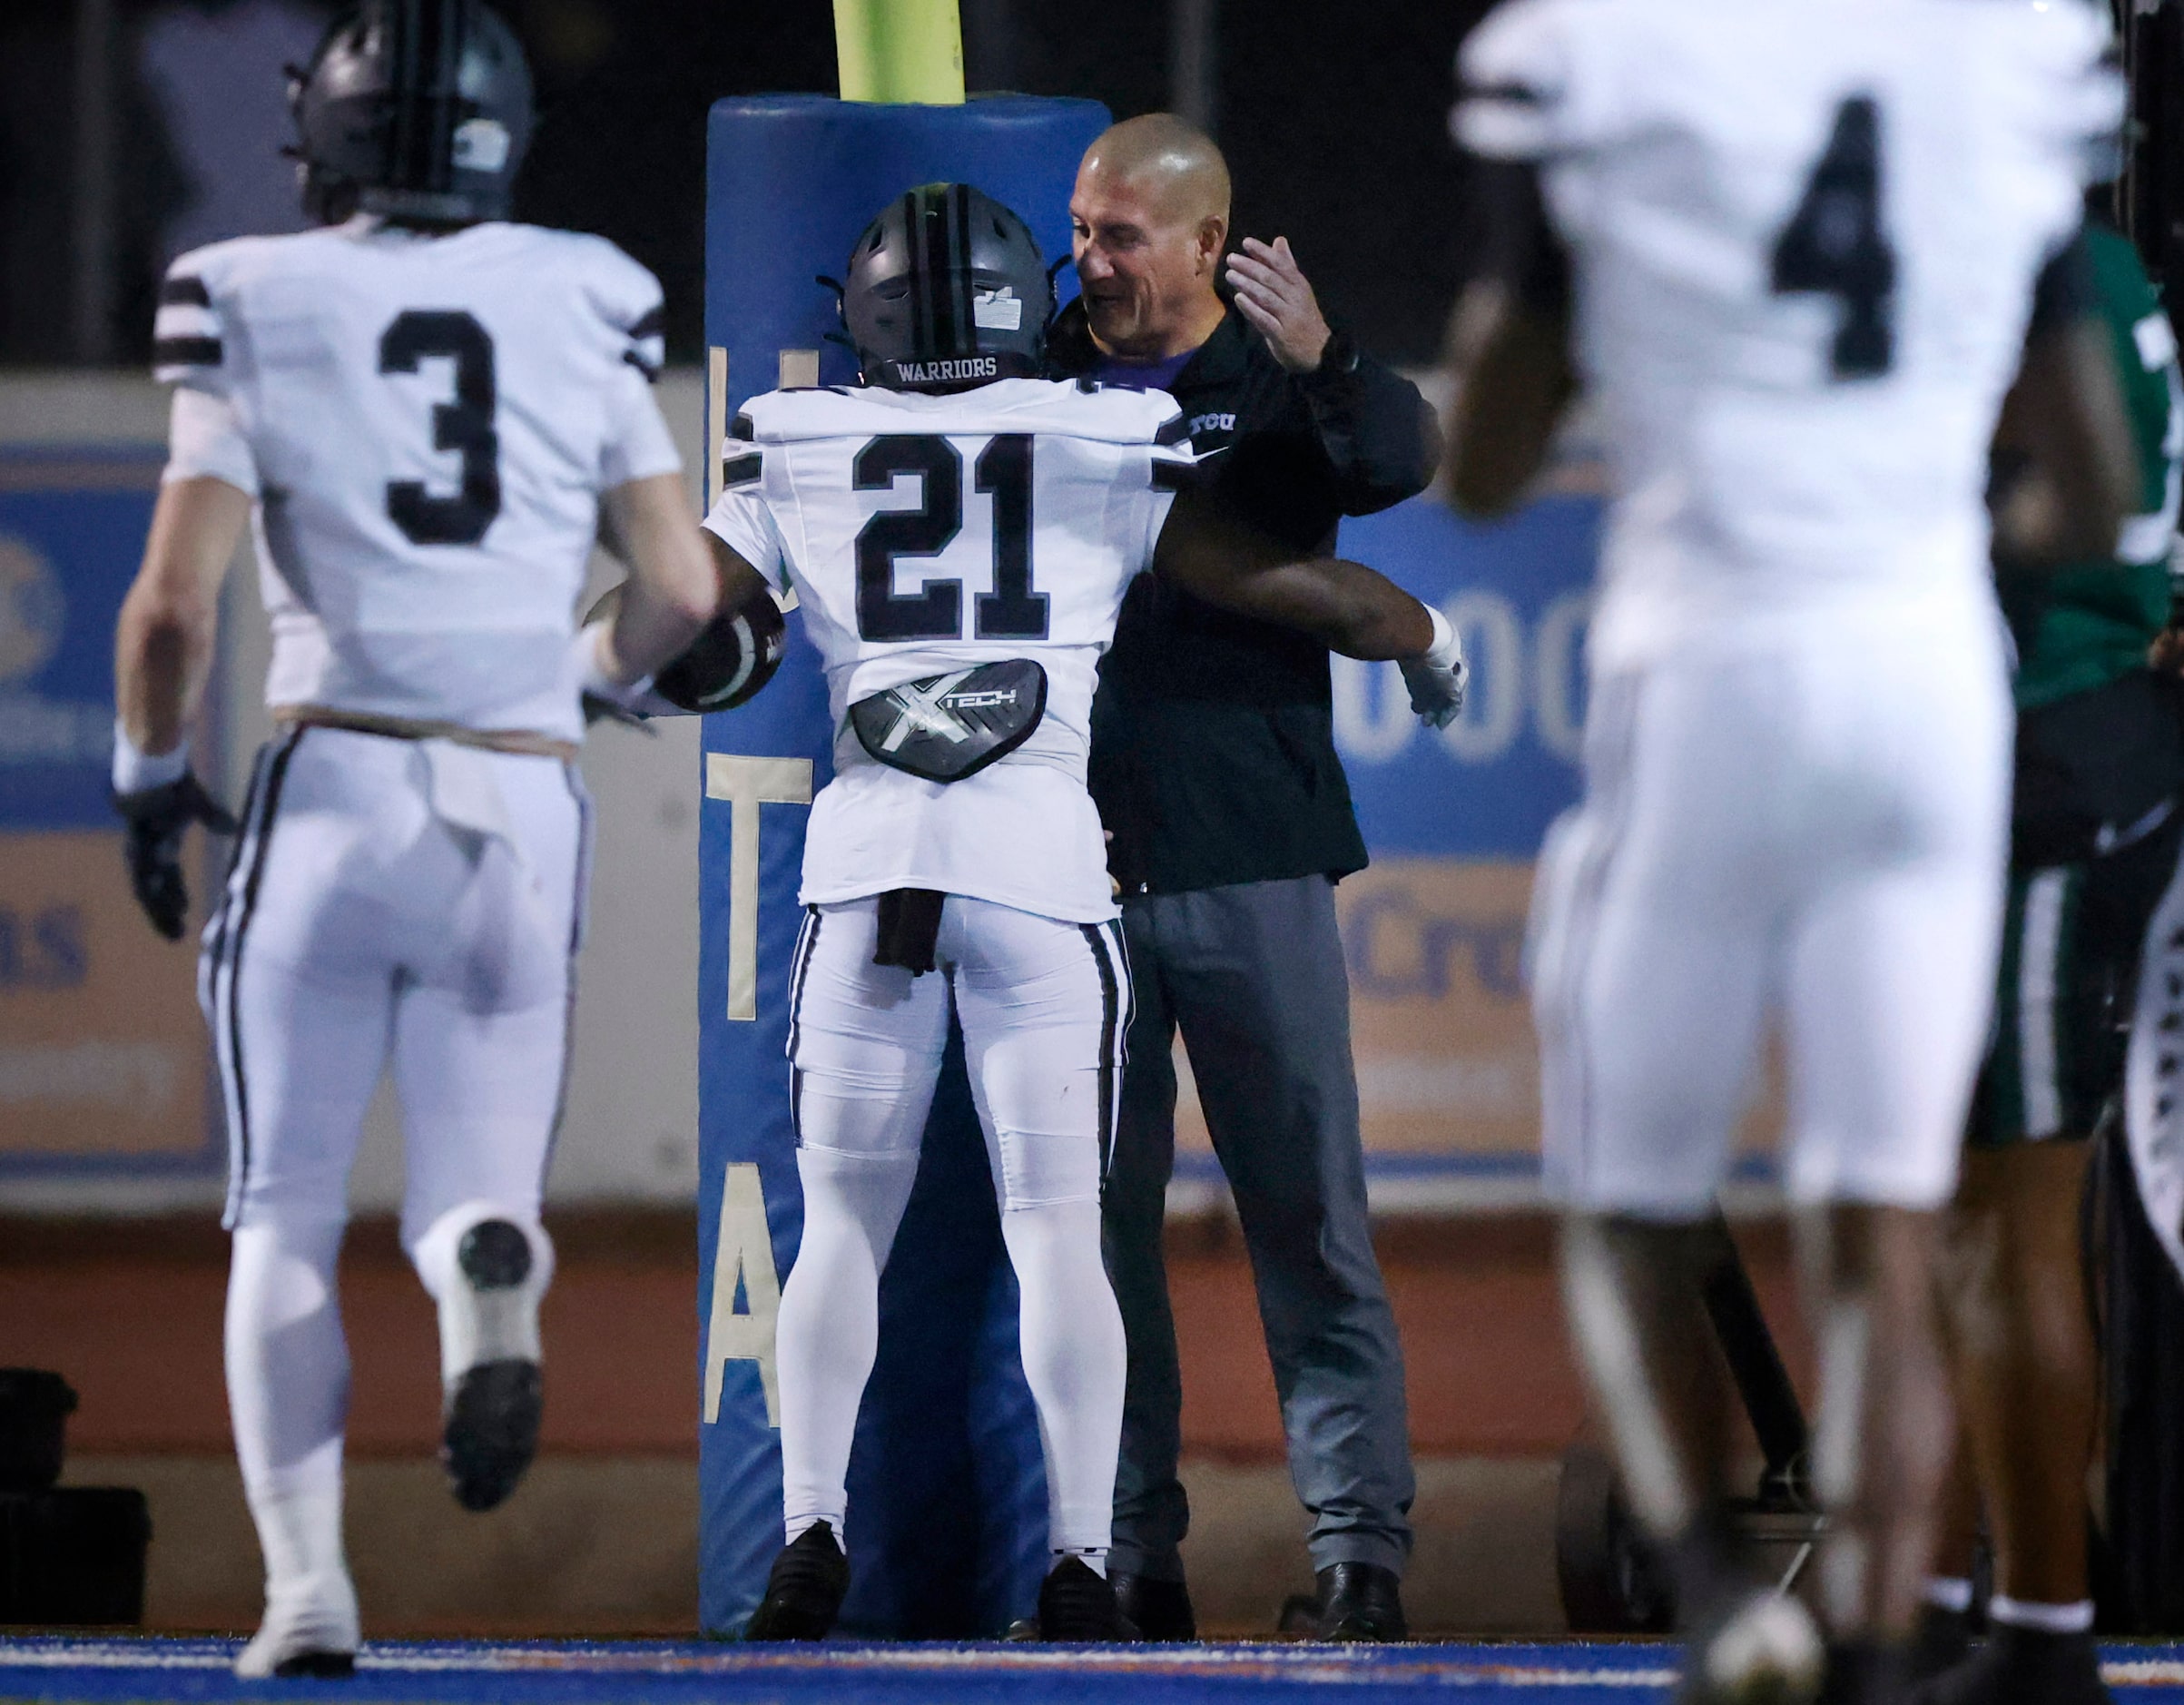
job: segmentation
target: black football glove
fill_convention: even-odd
[[[640,711],[594,693],[585,691],[580,697],[583,714],[587,727],[605,720],[633,728],[648,736],[657,735],[648,717]]]
[[[183,932],[189,901],[182,869],[181,849],[185,832],[192,823],[201,823],[218,833],[231,834],[240,827],[235,818],[204,790],[192,773],[186,772],[174,782],[133,793],[113,794],[113,804],[125,823],[125,856],[134,895],[154,928],[168,940],[179,940]]]

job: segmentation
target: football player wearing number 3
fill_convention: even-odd
[[[1405,661],[1421,714],[1451,715],[1460,695],[1456,642],[1443,619],[1366,567],[1261,547],[1189,486],[1195,467],[1183,416],[1166,394],[1038,379],[1053,293],[1037,242],[1016,214],[965,185],[930,184],[905,193],[871,223],[852,251],[841,307],[865,384],[762,395],[735,423],[710,530],[727,608],[792,588],[827,674],[835,727],[835,777],[813,803],[802,880],[808,917],[792,972],[790,1051],[805,1229],[777,1323],[787,1543],[747,1632],[753,1639],[820,1638],[832,1625],[849,1580],[842,1541],[851,1434],[876,1346],[878,1280],[909,1197],[951,1013],[959,1019],[1020,1297],[1021,1354],[1046,1452],[1053,1562],[1038,1607],[1045,1639],[1101,1641],[1125,1632],[1106,1572],[1126,1377],[1124,1332],[1102,1260],[1100,1205],[1131,987],[1098,817],[1085,783],[1095,673],[1130,580],[1148,567],[1216,605],[1295,626],[1350,656]]]
[[[685,646],[714,611],[716,586],[648,379],[661,359],[659,285],[604,241],[502,222],[531,124],[529,76],[513,34],[477,0],[375,0],[333,24],[292,89],[307,204],[328,230],[217,244],[177,260],[162,288],[154,361],[174,387],[170,457],[143,564],[119,620],[114,784],[137,893],[161,934],[180,937],[187,910],[179,849],[190,823],[226,820],[190,772],[186,743],[212,668],[220,586],[244,527],[253,523],[274,640],[267,695],[280,732],[260,756],[227,892],[205,937],[200,990],[217,1043],[232,1154],[226,1368],[236,1448],[266,1564],[266,1620],[236,1664],[243,1675],[347,1673],[359,1636],[340,1529],[348,1362],[334,1289],[349,1169],[368,1099],[391,1065],[407,1129],[402,1241],[438,1309],[445,1399],[443,1458],[459,1502],[484,1510],[506,1498],[532,1457],[541,1413],[537,1310],[553,1263],[538,1209],[560,1092],[585,868],[585,806],[573,762],[585,724],[579,697],[626,698]],[[573,610],[603,508],[633,573],[614,623],[573,634]]]
[[[2081,172],[2120,116],[2120,87],[2102,67],[2106,7],[1922,0],[1754,5],[1751,0],[1517,0],[1483,24],[1464,48],[1455,131],[1500,182],[1510,264],[1453,421],[1452,490],[1474,510],[1513,501],[1580,379],[1599,409],[1615,494],[1592,631],[1585,799],[1552,830],[1542,854],[1530,962],[1543,1056],[1546,1177],[1566,1211],[1563,1265],[1568,1316],[1638,1513],[1668,1551],[1690,1642],[1684,1697],[1701,1700],[1897,1699],[1951,1435],[1933,1317],[1932,1258],[1986,1029],[2002,918],[2010,781],[2009,666],[1988,568],[1987,449],[2012,379],[2075,537],[2112,542],[2134,471],[2110,359],[2082,298]],[[1795,1207],[1822,1372],[1813,1480],[1831,1518],[1816,1564],[1827,1651],[1803,1610],[1746,1572],[1721,1514],[1730,1448],[1722,1373],[1695,1300],[1705,1229],[1764,1027],[1778,1022],[1791,1078],[1784,1181]]]

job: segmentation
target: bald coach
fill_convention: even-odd
[[[1125,1611],[1149,1638],[1191,1639],[1195,1626],[1178,1549],[1189,1515],[1177,1473],[1181,1385],[1161,1247],[1177,1090],[1171,1050],[1179,1028],[1248,1246],[1298,1493],[1310,1514],[1320,1636],[1342,1641],[1402,1638],[1400,1579],[1410,1549],[1412,1490],[1400,1347],[1369,1236],[1343,961],[1332,887],[1368,862],[1332,735],[1329,652],[1304,636],[1219,612],[1146,575],[1128,593],[1094,711],[1091,786],[1112,840],[1136,1000],[1104,1211],[1107,1253],[1128,1339],[1128,1383],[1111,1562]],[[1201,455],[1223,451],[1221,488],[1246,521],[1304,552],[1331,547],[1340,517],[1382,510],[1427,486],[1438,452],[1431,417],[1418,391],[1330,325],[1284,238],[1230,252],[1230,174],[1212,140],[1174,115],[1152,114],[1113,126],[1083,156],[1070,206],[1080,298],[1062,315],[1050,347],[1058,374],[1172,393]]]

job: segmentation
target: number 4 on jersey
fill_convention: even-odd
[[[1829,144],[1813,169],[1796,212],[1776,238],[1772,256],[1771,287],[1776,294],[1820,293],[1837,297],[1843,304],[1843,318],[1833,344],[1830,370],[1837,379],[1876,377],[1890,371],[1894,359],[1893,297],[1896,280],[1896,256],[1882,223],[1880,112],[1872,96],[1845,98],[1837,108]]]

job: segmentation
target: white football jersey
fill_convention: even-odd
[[[649,389],[663,357],[661,288],[648,271],[603,239],[495,222],[434,237],[360,218],[335,229],[215,243],[177,259],[163,283],[156,328],[155,374],[177,385],[169,480],[212,474],[254,495],[261,586],[274,633],[267,701],[579,739],[584,726],[567,652],[602,493],[629,480],[677,470],[680,460]]]
[[[1084,784],[1096,675],[1130,579],[1147,567],[1177,479],[1193,463],[1183,417],[1167,394],[1014,379],[949,397],[841,388],[777,391],[750,400],[726,448],[723,491],[705,524],[785,594],[792,590],[826,673],[835,729],[836,777],[814,803],[802,872],[805,903],[840,902],[905,886],[974,897],[1070,921],[1115,917],[1100,823]],[[1038,661],[1049,681],[1044,719],[1028,742],[997,764],[953,784],[930,782],[871,760],[846,724],[851,704],[901,684],[1015,657]]]
[[[2091,144],[2120,121],[2120,85],[2102,65],[2108,26],[2085,0],[1515,0],[1481,25],[1462,50],[1456,136],[1481,154],[1540,162],[1549,212],[1573,254],[1578,360],[1600,412],[1617,499],[1604,547],[1594,655],[1608,660],[1805,623],[1842,598],[1942,596],[1982,607],[1987,596],[1986,456],[2000,402],[2019,365],[2037,271],[2077,227]]]

